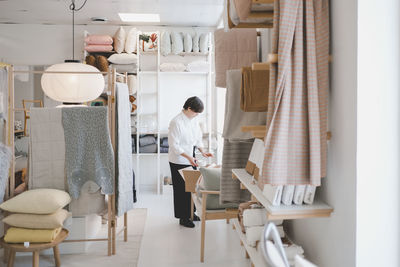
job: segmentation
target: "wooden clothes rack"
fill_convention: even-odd
[[[13,66],[9,64],[0,63],[0,67],[6,67],[8,72],[8,115],[6,127],[6,136],[7,144],[10,148],[13,155],[10,166],[9,182],[6,189],[5,200],[14,197],[15,181],[15,162],[14,125],[14,112],[20,110],[15,108],[14,97],[14,73],[29,73],[42,74],[46,73],[85,74],[98,74],[99,72],[72,72],[58,71],[54,72],[44,71],[15,71]],[[108,229],[107,238],[82,239],[76,240],[66,240],[63,242],[83,242],[104,241],[108,241],[107,248],[108,256],[115,255],[116,253],[116,236],[124,231],[124,242],[127,242],[128,227],[127,229],[128,220],[127,213],[124,213],[124,224],[123,229],[117,233],[117,220],[115,194],[117,189],[114,178],[114,194],[107,195],[108,199],[108,205],[107,209],[108,213],[108,220],[107,225]],[[109,126],[111,137],[111,141],[115,156],[116,152],[116,105],[115,101],[116,91],[116,75],[123,75],[116,72],[115,68],[113,68],[107,72],[100,72],[102,74],[107,74],[109,78],[108,81],[109,95],[108,93]],[[127,82],[127,74],[125,73],[125,77],[124,81]]]

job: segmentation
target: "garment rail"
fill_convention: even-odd
[[[8,74],[8,114],[6,128],[6,136],[7,144],[10,148],[13,155],[15,154],[14,147],[14,112],[21,110],[15,108],[14,97],[14,74],[19,73],[42,74],[46,73],[63,74],[98,74],[99,72],[81,72],[59,71],[16,71],[12,65],[0,62],[0,67],[6,67]],[[108,220],[107,224],[108,230],[107,238],[80,239],[74,240],[66,240],[63,242],[83,242],[104,241],[108,242],[107,246],[108,256],[115,255],[116,253],[116,234],[117,222],[115,192],[116,188],[115,179],[114,180],[114,194],[107,195],[108,199],[108,206],[107,208]],[[100,72],[102,74],[106,74],[112,79],[108,79],[108,92],[107,92],[109,116],[109,127],[111,135],[111,141],[115,156],[116,150],[116,142],[115,138],[116,124],[115,118],[116,110],[115,100],[116,82],[116,76],[119,75],[125,76],[125,83],[127,80],[126,74],[118,74],[114,68],[106,72]],[[15,180],[15,157],[11,158],[9,182],[6,189],[5,200],[14,197]],[[127,242],[128,220],[126,211],[124,214],[124,225],[122,229],[119,233],[124,232],[124,241]]]

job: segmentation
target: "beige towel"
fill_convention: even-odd
[[[275,1],[274,16],[273,53],[278,53],[278,64],[271,65],[267,122],[266,146],[262,177],[259,181],[259,185],[262,189],[264,183],[270,183],[275,185],[290,184],[311,184],[319,187],[321,178],[326,176],[326,147],[328,88],[329,78],[328,67],[329,45],[329,0],[302,1],[298,0],[281,0]]]
[[[254,70],[250,67],[242,67],[242,76],[241,91],[240,98],[241,96],[240,107],[244,112],[266,112],[268,107],[269,74],[269,70]]]
[[[251,66],[252,62],[257,62],[257,34],[256,29],[233,29],[226,33],[223,28],[214,32],[215,46],[215,58],[216,86],[226,88],[226,70],[239,69],[244,66]]]

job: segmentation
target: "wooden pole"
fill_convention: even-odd
[[[116,70],[114,67],[112,70],[111,98],[111,110],[110,114],[111,122],[111,140],[114,152],[114,157],[116,157],[116,150],[115,129],[116,125],[115,106],[115,97],[116,75]],[[114,172],[114,194],[111,195],[112,213],[112,225],[111,223],[112,229],[112,254],[115,255],[116,253],[116,210],[115,193],[117,189],[116,190],[115,175],[115,170]]]

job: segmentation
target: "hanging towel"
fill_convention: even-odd
[[[225,88],[227,87],[226,80],[226,70],[239,69],[244,66],[251,66],[252,62],[257,62],[257,33],[256,29],[233,29],[226,33],[223,28],[214,32],[215,46],[215,70],[216,74],[215,81],[216,86]]]
[[[0,203],[4,202],[3,201],[6,188],[8,181],[9,170],[10,166],[12,153],[10,149],[7,146],[0,142]]]
[[[133,183],[132,174],[133,170],[132,163],[132,153],[131,149],[132,145],[131,132],[130,104],[129,99],[129,90],[127,84],[123,83],[117,83],[116,89],[117,103],[116,101],[117,129],[116,133],[117,139],[117,152],[116,181],[116,197],[117,215],[120,216],[133,208]]]
[[[269,76],[269,70],[254,70],[250,67],[242,67],[242,80],[240,94],[240,107],[243,111],[248,112],[267,112],[268,102]]]
[[[239,168],[245,168],[253,143],[253,139],[241,141],[230,141],[225,138],[224,143],[222,161],[221,174],[220,189],[221,187],[220,201],[222,204],[233,203],[238,203],[245,202],[250,200],[250,193],[246,190],[240,189],[240,183],[237,179],[232,179],[232,169]]]
[[[223,132],[222,136],[226,139],[233,141],[234,140],[251,139],[253,135],[249,132],[241,132],[241,126],[252,125],[266,125],[266,112],[243,112],[240,108],[240,96],[241,74],[241,70],[228,70],[226,78],[227,89],[226,93],[224,125]]]
[[[328,73],[329,39],[329,0],[300,1],[296,0],[275,1],[274,16],[273,53],[279,53],[278,64],[271,65],[267,122],[267,132],[265,140],[266,147],[262,178],[258,181],[260,188],[265,182],[276,185],[291,184],[308,184],[319,186],[321,178],[326,176],[326,143],[327,121],[327,101],[329,77]]]
[[[104,194],[112,194],[114,190],[113,188],[114,170],[114,158],[108,126],[107,107],[70,107],[62,109],[62,120],[64,129],[65,143],[65,163],[67,179],[70,194],[73,198],[78,199],[80,193],[81,187],[89,180],[93,181],[100,186]]]

